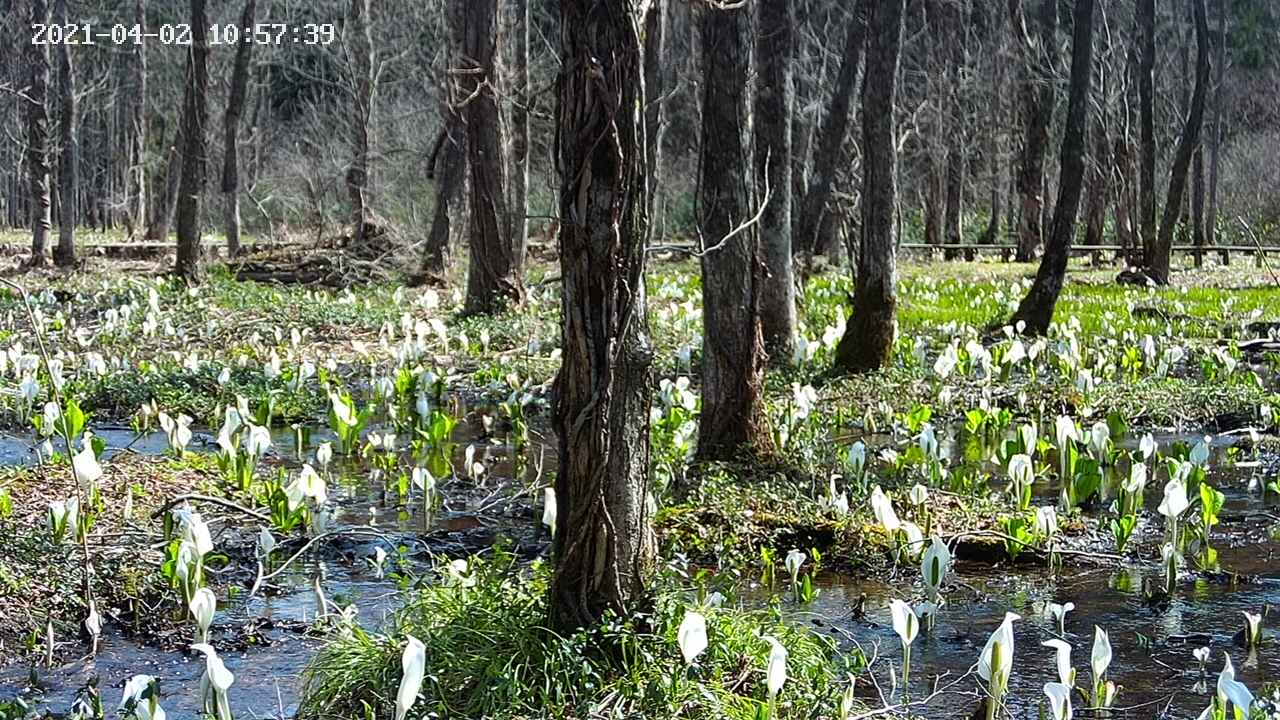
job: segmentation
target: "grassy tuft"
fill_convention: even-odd
[[[545,627],[550,570],[540,563],[523,568],[509,555],[497,550],[488,559],[472,558],[463,577],[445,568],[442,583],[424,588],[411,598],[385,632],[374,634],[353,626],[323,649],[308,668],[299,717],[320,720],[391,715],[401,675],[400,658],[406,634],[419,638],[428,649],[426,680],[410,717],[475,718],[686,717],[755,719],[766,705],[765,670],[769,647],[761,635],[775,636],[789,650],[788,675],[774,718],[809,718],[832,713],[844,686],[844,672],[855,669],[855,657],[837,658],[835,642],[783,622],[778,612],[706,607],[698,592],[678,589],[674,576],[662,580],[652,612],[610,621],[595,630],[562,638]],[[706,615],[710,646],[692,669],[684,666],[675,636],[688,607],[696,607]]]

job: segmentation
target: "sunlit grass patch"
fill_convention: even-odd
[[[780,693],[776,718],[805,718],[832,715],[847,684],[844,672],[858,669],[856,655],[837,656],[834,641],[783,622],[774,610],[748,611],[731,608],[731,601],[709,596],[703,590],[678,590],[672,576],[662,581],[652,611],[565,638],[546,629],[548,567],[521,568],[500,551],[487,559],[473,558],[468,564],[441,570],[441,583],[418,590],[384,633],[370,633],[355,627],[321,651],[309,668],[298,716],[318,720],[389,715],[401,676],[401,651],[408,635],[420,639],[427,649],[425,683],[409,717],[478,718],[684,717],[755,718],[767,702],[765,670],[770,647],[763,636],[774,636],[788,651],[786,684]],[[706,616],[708,645],[691,668],[684,664],[676,632],[689,608]]]

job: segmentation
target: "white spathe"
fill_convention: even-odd
[[[396,711],[395,720],[403,720],[416,701],[422,685],[425,674],[426,654],[425,647],[421,641],[412,636],[407,636],[405,647],[402,654],[402,678],[397,692]]]
[[[701,653],[705,651],[708,646],[708,640],[705,616],[695,611],[687,610],[677,632],[677,641],[683,657],[686,664],[692,664]]]

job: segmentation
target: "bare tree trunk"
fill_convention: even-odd
[[[146,239],[154,241],[167,241],[169,233],[176,211],[183,164],[183,156],[179,149],[184,146],[184,137],[180,128],[174,140],[174,144],[170,146],[167,155],[164,192],[158,199],[153,195],[153,219],[146,232]]]
[[[646,145],[648,156],[648,195],[651,205],[649,213],[650,220],[648,228],[651,237],[663,227],[662,218],[664,214],[664,155],[662,146],[666,133],[668,78],[667,65],[670,61],[668,54],[670,27],[670,10],[668,0],[653,0],[644,21],[645,92],[646,96],[645,117]]]
[[[995,42],[995,50],[991,60],[991,99],[994,116],[989,122],[988,147],[988,167],[990,187],[990,213],[988,224],[983,233],[981,243],[985,245],[995,245],[1000,242],[1001,217],[1005,211],[1005,201],[1004,190],[1008,182],[1007,173],[1005,130],[1005,119],[1008,115],[1008,106],[1005,100],[1006,75],[1004,17],[998,7],[986,10]]]
[[[905,0],[867,0],[867,27],[866,76],[862,91],[864,168],[862,202],[862,231],[852,315],[836,349],[835,368],[845,372],[866,372],[884,367],[890,359],[896,328],[896,226],[894,220],[897,198],[895,127],[893,113],[896,92]]]
[[[202,272],[201,203],[207,180],[207,154],[205,132],[207,123],[208,59],[206,0],[190,0],[192,42],[189,50],[181,136],[183,141],[181,181],[178,193],[176,221],[177,237],[177,256],[174,272],[188,282],[199,281]]]
[[[1207,12],[1204,0],[1192,0],[1195,17],[1197,52],[1195,87],[1183,132],[1176,150],[1170,174],[1170,181],[1156,245],[1148,259],[1147,274],[1158,284],[1165,284],[1169,282],[1174,229],[1181,211],[1187,180],[1187,173],[1200,140],[1209,76],[1209,48]]]
[[[964,3],[946,5],[943,11],[945,45],[946,85],[941,97],[945,108],[943,118],[945,130],[944,141],[946,156],[944,223],[944,241],[948,246],[960,245],[963,240],[963,194],[966,171],[966,159],[964,149],[967,145],[963,91],[966,56],[965,48],[967,15]],[[960,251],[952,247],[944,251],[947,260],[960,258]]]
[[[763,401],[764,350],[759,312],[763,268],[759,229],[749,222],[755,211],[748,154],[749,108],[747,103],[748,9],[741,6],[723,9],[709,5],[701,9],[700,23],[703,58],[703,102],[699,194],[699,230],[702,240],[701,268],[704,324],[702,361],[703,405],[699,423],[698,459],[703,460],[727,460],[744,451],[766,454],[772,450]]]
[[[370,0],[351,0],[344,36],[350,59],[350,91],[352,104],[349,119],[349,136],[351,159],[345,174],[345,182],[351,210],[352,240],[357,245],[362,244],[369,231],[370,214],[368,202],[374,81],[374,66],[372,32],[370,21]]]
[[[1013,316],[1012,323],[1025,322],[1024,332],[1030,335],[1041,335],[1047,332],[1065,279],[1070,252],[1076,231],[1077,218],[1084,184],[1089,99],[1092,74],[1094,0],[1075,0],[1074,25],[1068,113],[1062,146],[1058,199],[1055,206],[1051,234],[1033,284]]]
[[[75,230],[77,222],[78,177],[77,104],[75,94],[75,70],[71,53],[72,43],[63,42],[57,45],[59,82],[61,151],[59,165],[59,241],[53,255],[55,264],[60,267],[72,267],[76,264],[75,251]],[[68,0],[55,0],[55,21],[65,26],[69,22],[67,6]]]
[[[250,50],[254,43],[242,42],[237,46],[224,118],[224,152],[221,182],[221,190],[224,196],[225,224],[228,258],[233,258],[241,252],[241,223],[239,201],[238,130],[246,98],[250,67]],[[240,28],[252,28],[255,22],[256,0],[246,0],[240,19]]]
[[[125,211],[126,224],[130,239],[136,239],[143,234],[147,225],[146,155],[147,124],[145,115],[147,91],[146,76],[147,72],[146,43],[137,43],[132,46],[133,59],[130,65],[130,96],[128,100],[128,119],[125,134],[127,145],[127,205]],[[133,21],[141,33],[146,33],[146,0],[135,0]]]
[[[1196,147],[1192,161],[1191,202],[1192,243],[1196,249],[1194,255],[1195,267],[1202,267],[1206,240],[1205,217],[1205,197],[1206,185],[1203,146]]]
[[[457,228],[452,221],[459,203],[465,204],[464,191],[466,183],[466,127],[459,106],[462,100],[451,74],[461,59],[464,30],[464,5],[458,0],[450,0],[446,5],[449,50],[446,54],[442,78],[442,98],[440,103],[443,126],[442,134],[429,164],[428,179],[436,179],[436,194],[432,223],[425,246],[421,274],[421,281],[441,281],[448,267],[452,248],[466,223],[459,223]]]
[[[523,295],[519,265],[513,240],[507,233],[507,203],[495,69],[497,0],[468,0],[464,24],[464,67],[462,94],[467,98],[466,115],[471,188],[470,255],[465,310],[469,313],[489,313],[498,311],[509,302],[519,302]]]
[[[48,45],[31,43],[25,47],[28,80],[26,111],[26,135],[32,241],[31,255],[27,263],[34,268],[46,264],[48,237],[52,224],[49,154],[50,138],[48,100],[48,88],[50,80]],[[46,0],[28,0],[29,24],[48,23],[49,11]]]
[[[1140,46],[1138,74],[1140,126],[1139,201],[1138,211],[1144,263],[1149,266],[1153,263],[1156,240],[1156,157],[1154,119],[1155,14],[1155,0],[1138,0],[1137,19]]]
[[[644,128],[639,110],[644,104],[642,51],[634,28],[641,20],[633,0],[561,0],[561,73],[558,85],[558,139],[560,178],[560,254],[562,285],[562,363],[557,382],[555,417],[559,447],[559,468],[555,482],[558,516],[554,547],[556,565],[551,584],[550,626],[566,636],[579,628],[596,626],[609,612],[628,618],[647,606],[656,557],[656,544],[647,507],[652,349],[649,342],[644,285],[647,208]]]
[[[1205,223],[1208,246],[1215,246],[1219,244],[1217,233],[1218,205],[1218,195],[1221,147],[1223,139],[1223,114],[1225,75],[1227,60],[1226,33],[1227,4],[1224,0],[1218,4],[1217,61],[1212,128],[1209,141],[1210,158],[1209,162],[1208,195]],[[1227,255],[1222,253],[1222,263],[1227,264]]]
[[[794,249],[798,252],[816,254],[820,248],[831,244],[822,237],[823,218],[830,212],[826,206],[830,202],[841,157],[851,118],[854,95],[865,42],[866,26],[862,0],[856,0],[851,11],[853,19],[846,31],[844,48],[829,106],[823,116],[813,157],[813,168],[809,185],[801,203],[793,241]]]
[[[1109,137],[1106,82],[1108,76],[1103,72],[1101,80],[1102,89],[1098,96],[1098,105],[1100,109],[1093,124],[1093,156],[1088,161],[1088,192],[1086,210],[1086,232],[1084,244],[1088,246],[1104,245],[1104,237],[1106,213],[1109,200],[1109,179],[1111,174],[1112,162],[1110,155],[1111,142]]]
[[[508,225],[507,234],[513,244],[514,272],[522,276],[528,241],[529,113],[533,97],[529,91],[529,0],[506,0],[508,10],[511,16],[506,37],[510,39],[509,47],[512,82],[509,91],[512,97],[510,105],[511,119],[507,171],[510,184],[510,204],[506,221]]]
[[[1049,142],[1049,130],[1055,106],[1054,78],[1057,26],[1057,0],[1041,0],[1037,23],[1040,34],[1038,42],[1032,41],[1026,28],[1020,0],[1010,0],[1012,26],[1016,44],[1022,51],[1024,73],[1019,95],[1022,106],[1024,138],[1018,185],[1021,209],[1016,257],[1019,262],[1028,262],[1034,259],[1042,242],[1042,218],[1044,211],[1045,177],[1045,157]]]
[[[790,362],[797,330],[791,225],[793,180],[792,136],[795,95],[793,69],[795,14],[793,0],[774,0],[759,5],[755,41],[756,63],[754,159],[757,196],[763,202],[767,191],[769,198],[760,220],[761,246],[765,272],[760,288],[759,309],[765,350],[771,364]]]

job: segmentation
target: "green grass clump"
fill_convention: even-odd
[[[846,684],[845,674],[857,660],[837,658],[834,641],[783,623],[779,612],[707,607],[695,598],[702,593],[678,589],[673,574],[660,581],[653,610],[564,638],[545,627],[550,570],[539,562],[528,568],[500,549],[486,559],[472,558],[464,575],[444,569],[446,580],[416,592],[385,632],[374,634],[352,626],[320,651],[307,671],[298,717],[316,720],[391,716],[401,675],[401,655],[407,634],[419,638],[427,649],[426,679],[411,718],[574,718],[602,716],[660,718],[755,718],[768,705],[764,674],[770,647],[761,635],[773,635],[789,650],[788,677],[774,718],[809,718],[832,713]],[[709,646],[692,669],[684,665],[677,643],[677,630],[688,607],[696,607],[706,616]]]

